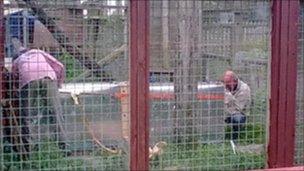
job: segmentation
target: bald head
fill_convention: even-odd
[[[225,72],[223,76],[223,81],[226,89],[230,91],[232,91],[237,87],[238,81],[237,75],[232,71],[229,70]]]

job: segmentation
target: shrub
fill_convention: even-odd
[[[73,79],[75,77],[81,74],[82,72],[83,74],[83,70],[81,66],[77,60],[70,55],[66,53],[63,54],[58,58],[62,63],[65,67],[66,76],[66,80],[69,81]]]

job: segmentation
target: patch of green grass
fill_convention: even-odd
[[[192,150],[188,148],[192,145],[185,145],[169,144],[164,153],[161,157],[155,158],[150,164],[150,168],[153,170],[169,169],[182,170],[194,169],[195,170],[238,170],[255,169],[264,168],[265,164],[265,154],[260,154],[244,153],[234,154],[231,148],[230,144],[203,144],[196,146],[197,147],[192,146]]]
[[[90,154],[86,155],[66,156],[63,150],[58,147],[57,143],[51,141],[42,143],[35,149],[29,155],[27,160],[21,160],[18,154],[12,151],[10,152],[3,153],[3,161],[0,167],[0,170],[6,171],[21,170],[80,170],[78,171],[85,170],[121,170],[126,167],[125,162],[124,156],[120,155],[105,155],[101,153],[91,152]]]
[[[179,144],[169,143],[162,156],[153,159],[150,163],[152,170],[159,170],[171,168],[176,168],[180,170],[188,169],[201,170],[235,170],[258,169],[264,167],[265,159],[265,154],[240,153],[234,154],[231,148],[230,144],[185,144]],[[65,156],[65,155],[55,142],[45,142],[32,152],[28,160],[20,160],[15,153],[4,153],[1,170],[68,170],[118,170],[128,169],[127,162],[127,155],[107,155],[97,150],[86,155]]]
[[[261,144],[265,143],[266,138],[265,135],[266,131],[265,130],[265,126],[261,124],[254,124],[250,123],[245,125],[244,126],[240,133],[239,142],[242,144],[253,144],[251,143],[257,144]],[[225,129],[225,138],[226,140],[230,140],[231,139],[232,129],[229,125]]]

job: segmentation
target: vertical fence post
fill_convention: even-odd
[[[4,67],[4,40],[5,36],[4,23],[4,1],[2,0],[0,0],[0,100],[2,99],[4,91],[3,93],[3,78],[2,78]]]
[[[149,0],[130,0],[130,43],[129,41],[130,49],[130,114],[131,112],[130,123],[131,127],[130,132],[130,170],[148,170],[149,166],[149,162],[148,155],[149,151],[148,147],[149,143],[149,116],[148,111],[149,103],[148,99],[149,93],[149,54],[148,50],[149,46]]]
[[[268,153],[268,165],[270,168],[281,167],[293,166],[294,155],[295,133],[296,103],[296,90],[297,68],[298,21],[299,9],[299,0],[272,0],[272,21],[271,44],[271,70],[270,119]]]
[[[4,88],[3,84],[3,80],[4,62],[4,40],[5,36],[4,23],[4,1],[2,0],[0,0],[0,103],[2,103],[2,99],[4,94],[3,95],[4,91],[3,88]],[[0,136],[1,140],[0,145],[1,151],[2,153],[3,145],[2,141],[3,139],[3,133],[2,135],[3,127],[3,121],[2,104],[0,104],[0,123]],[[1,163],[3,163],[3,154],[0,154],[1,155],[0,160]],[[1,165],[0,167],[2,168]]]

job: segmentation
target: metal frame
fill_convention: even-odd
[[[271,44],[271,74],[270,107],[270,122],[269,133],[268,156],[268,166],[271,168],[293,166],[294,155],[295,133],[296,103],[296,91],[297,69],[297,57],[298,31],[299,1],[274,0],[272,6],[272,21]]]
[[[297,54],[297,43],[299,7],[299,1],[272,0],[272,8],[271,59],[271,81],[270,104],[270,134],[268,148],[268,164],[270,168],[279,167],[292,166],[293,162],[295,133],[295,101],[297,70],[296,66]],[[147,170],[149,167],[148,151],[149,127],[149,106],[148,102],[149,72],[149,1],[130,0],[130,95],[131,124],[130,135],[130,170]],[[0,81],[1,90],[0,97],[1,98],[3,89],[2,86],[2,74],[4,63],[4,26],[3,1],[0,1]]]
[[[149,1],[130,0],[130,5],[130,51],[130,114],[130,134],[130,170],[149,170],[149,159],[148,157],[149,151],[148,147],[149,143],[149,99],[148,101],[149,93],[149,26]]]

